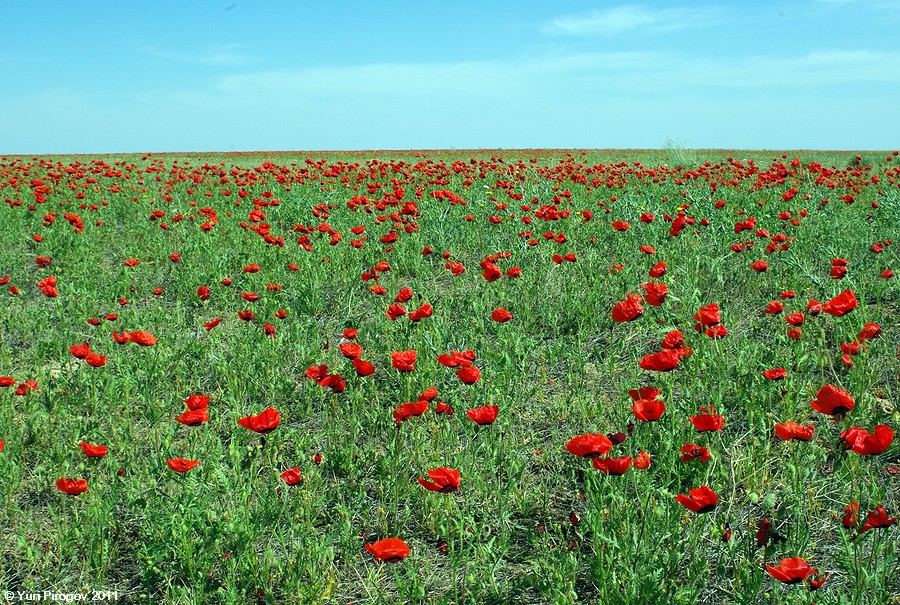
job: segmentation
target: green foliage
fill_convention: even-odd
[[[844,451],[839,434],[850,426],[898,425],[898,280],[882,278],[884,269],[899,269],[895,244],[875,253],[871,245],[900,239],[895,159],[766,155],[689,150],[673,139],[663,151],[625,156],[598,152],[510,152],[509,156],[412,154],[375,158],[336,154],[319,159],[252,156],[26,159],[0,161],[0,277],[11,276],[0,293],[0,374],[16,381],[0,391],[0,526],[0,590],[117,590],[123,602],[210,603],[887,603],[900,594],[895,525],[864,532],[840,527],[845,505],[857,500],[861,517],[880,503],[894,516],[900,508],[897,443],[872,457]],[[607,476],[563,448],[577,434],[627,434],[610,456],[650,454],[651,467]],[[784,315],[848,290],[855,291],[860,306],[844,317],[807,315],[799,341],[788,337]],[[798,555],[830,578],[818,592],[773,581],[764,566]],[[669,298],[630,323],[612,321],[612,308],[650,280],[667,284]],[[637,364],[677,328],[692,351],[672,372],[647,372]],[[808,406],[825,383],[851,392],[857,407],[844,419],[827,419]],[[635,420],[628,389],[659,387],[668,411],[652,424]],[[472,349],[482,378],[470,386],[436,360],[441,354]],[[378,563],[362,546],[385,537],[402,537],[412,552],[402,563]],[[352,327],[375,374],[361,378],[339,350],[343,329]],[[444,466],[461,471],[461,486],[453,493],[426,492],[416,479]],[[714,340],[694,330],[696,311],[718,302],[728,336]],[[412,289],[408,312],[430,302],[435,312],[418,322],[384,316],[402,286]],[[674,499],[701,485],[715,489],[720,503],[708,513],[692,514]],[[196,392],[210,396],[209,421],[193,428],[174,422]],[[432,386],[439,392],[426,414],[397,423],[391,412]],[[279,428],[262,436],[236,423],[271,406],[282,414]],[[817,425],[812,442],[783,442],[772,434],[776,421]],[[722,431],[699,433],[688,419],[712,404],[725,419]],[[845,364],[840,351],[870,321],[884,329]],[[323,388],[307,376],[307,368],[324,364],[344,378],[346,390]],[[155,346],[113,343],[112,331],[151,331]],[[414,372],[394,371],[389,353],[414,349],[418,354]],[[100,368],[72,356],[70,346],[84,342],[108,361]],[[54,488],[58,477],[86,478],[89,490],[73,497]],[[500,407],[495,423],[477,426],[465,412],[488,404]],[[682,462],[680,448],[688,442],[709,448],[711,460]],[[766,518],[781,539],[757,546],[756,531]],[[483,279],[481,261],[493,257],[504,276],[493,282]],[[105,458],[87,458],[77,445],[84,441],[109,447]],[[849,259],[849,273],[839,281],[828,275],[834,258]],[[377,272],[382,297],[362,278],[383,260],[391,269]],[[201,461],[185,474],[169,470],[168,457]],[[762,309],[790,289],[783,314],[767,315]],[[60,295],[46,297],[36,284],[53,274]],[[668,233],[680,213],[694,221],[676,236]],[[297,466],[302,482],[289,487],[279,475]],[[767,381],[761,371],[786,367],[784,381]],[[647,271],[660,260],[668,263],[665,277],[650,278]],[[39,388],[23,397],[13,393],[28,378]],[[514,315],[506,324],[490,320],[501,306]],[[770,269],[756,274],[747,265],[765,257]],[[754,216],[755,227],[737,234],[735,224]],[[433,412],[439,400],[455,408],[453,416]],[[466,266],[458,277],[445,268],[449,260]],[[787,248],[765,251],[778,233]],[[609,226],[618,219],[630,222],[627,232]],[[256,319],[242,322],[236,313],[249,309]]]

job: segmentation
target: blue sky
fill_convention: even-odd
[[[667,143],[690,147],[764,149],[893,149],[900,145],[900,0],[765,0],[741,3],[536,1],[497,2],[290,2],[231,0],[76,2],[51,0],[4,5],[0,59],[0,154],[367,149],[575,148],[663,148]]]

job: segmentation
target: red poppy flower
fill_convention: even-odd
[[[792,340],[799,340],[802,336],[803,333],[801,328],[797,327],[789,329],[786,333],[788,337]]]
[[[655,278],[659,278],[665,275],[667,271],[667,266],[666,262],[659,262],[650,269],[648,273],[649,276]]]
[[[822,312],[823,307],[822,303],[814,299],[810,299],[810,300],[806,308],[806,310],[810,315],[815,316]]]
[[[879,454],[885,451],[893,441],[894,433],[893,429],[886,425],[881,424],[876,426],[871,434],[865,429],[855,426],[853,426],[841,432],[840,438],[843,443],[845,448],[853,451],[861,455],[874,455]]]
[[[775,432],[778,437],[785,441],[793,440],[804,441],[811,441],[815,430],[815,425],[801,425],[791,421],[781,423],[775,423]]]
[[[658,420],[666,410],[664,402],[661,400],[655,399],[644,399],[636,400],[631,407],[632,411],[637,419],[646,422],[650,422]]]
[[[858,306],[858,302],[852,290],[846,290],[832,299],[824,303],[822,307],[823,311],[835,317],[841,317]]]
[[[634,468],[642,470],[649,468],[651,464],[651,459],[648,453],[642,450],[634,460],[633,463]]]
[[[249,264],[243,268],[243,273],[255,273],[259,272],[261,269],[260,265],[254,264]]]
[[[628,437],[625,433],[621,432],[611,432],[606,435],[614,446],[619,444],[625,441]]]
[[[211,294],[210,288],[206,286],[200,286],[197,291],[197,295],[200,299],[200,300],[204,301],[208,300]]]
[[[331,388],[334,393],[339,393],[344,391],[346,387],[346,383],[343,379],[341,374],[329,374],[318,381],[319,386],[323,388]]]
[[[351,361],[358,376],[363,377],[371,375],[375,372],[375,368],[373,364],[360,358],[355,358]]]
[[[481,376],[480,371],[475,365],[462,368],[456,371],[458,378],[465,384],[473,384],[479,381]]]
[[[0,387],[9,387],[14,385],[16,380],[12,377],[11,377],[0,376]]]
[[[221,318],[216,318],[204,324],[203,323],[204,328],[208,331],[211,331],[211,329],[217,326],[221,322]]]
[[[728,333],[727,328],[723,325],[719,324],[717,325],[708,327],[704,332],[706,336],[713,339],[722,338],[726,337]]]
[[[660,348],[667,350],[685,349],[685,351],[689,351],[685,346],[683,334],[678,330],[671,330],[666,335],[660,344]]]
[[[761,372],[763,376],[767,379],[772,381],[776,381],[781,380],[785,378],[787,373],[785,368],[775,368]]]
[[[624,457],[614,458],[607,457],[605,458],[595,457],[592,463],[595,469],[600,470],[602,473],[612,475],[620,475],[625,473],[632,465],[632,459],[629,455]]]
[[[443,354],[437,357],[438,362],[446,367],[469,367],[476,358],[474,351],[468,350],[460,353],[452,349],[449,354]]]
[[[434,387],[429,387],[419,395],[418,400],[431,401],[435,399],[438,395],[438,390]]]
[[[294,467],[286,470],[280,476],[284,481],[287,485],[292,486],[296,485],[302,481],[302,473],[298,467]]]
[[[86,442],[79,442],[79,446],[87,457],[102,457],[108,454],[108,448],[102,445],[96,445]]]
[[[800,583],[808,578],[814,571],[812,567],[803,559],[799,557],[784,558],[777,567],[766,564],[767,573],[775,579],[783,583],[792,584]]]
[[[628,391],[629,395],[633,401],[638,401],[644,399],[656,399],[661,394],[661,390],[651,386],[646,386],[639,389],[632,389]]]
[[[688,462],[696,458],[702,463],[706,463],[711,457],[709,450],[705,447],[686,442],[680,449],[681,457],[682,462]]]
[[[851,355],[857,355],[859,351],[860,347],[859,342],[855,341],[851,343],[841,343],[841,351],[846,354]],[[863,345],[863,351],[865,348]]]
[[[513,315],[507,310],[503,308],[496,308],[491,314],[491,320],[498,323],[504,323],[513,319]]]
[[[829,274],[833,279],[838,280],[842,279],[847,273],[849,269],[845,266],[832,266],[829,272]]]
[[[309,366],[305,372],[305,376],[313,380],[318,383],[321,380],[328,374],[328,366],[323,364],[318,366]]]
[[[241,310],[237,311],[238,316],[241,320],[249,322],[254,320],[255,318],[252,310],[248,309],[249,310]]]
[[[245,417],[238,420],[238,424],[248,429],[258,433],[266,434],[272,432],[279,426],[281,418],[280,413],[273,407],[269,407],[258,415]]]
[[[868,513],[867,518],[859,532],[861,534],[872,529],[885,527],[889,527],[897,522],[898,517],[889,517],[882,505],[878,505],[876,508]]]
[[[117,331],[112,332],[112,336],[113,340],[118,344],[124,344],[130,342],[130,334],[126,331],[123,330],[120,335]]]
[[[885,269],[881,274],[882,279],[891,279],[895,276],[895,272],[894,271],[889,269]]]
[[[209,415],[206,407],[198,409],[185,411],[182,415],[175,418],[174,420],[187,426],[198,426],[209,421]]]
[[[242,299],[247,302],[254,302],[259,299],[259,295],[255,293],[244,291],[241,295]]]
[[[668,295],[668,289],[666,285],[662,283],[649,282],[641,285],[641,287],[644,291],[644,301],[651,306],[658,307],[665,301]]]
[[[460,487],[460,471],[450,468],[439,468],[427,471],[430,481],[419,477],[418,481],[426,490],[442,493],[450,493],[454,492]]]
[[[493,423],[496,419],[499,411],[499,407],[495,405],[487,405],[478,408],[467,410],[466,414],[471,420],[480,425],[487,425]]]
[[[406,350],[408,351],[391,352],[392,366],[399,371],[405,372],[408,371],[414,371],[414,365],[416,361],[417,354],[416,350]]]
[[[704,327],[711,326],[721,323],[721,317],[718,303],[712,303],[703,307],[694,315],[694,319],[700,323],[700,325]]]
[[[385,316],[389,319],[393,321],[399,317],[406,314],[406,308],[405,306],[395,303],[388,307]]]
[[[182,473],[186,472],[199,465],[200,461],[198,460],[192,460],[181,458],[167,459],[167,464],[170,469],[176,472]]]
[[[480,264],[483,270],[482,277],[490,283],[502,278],[503,274],[497,265],[492,262],[486,261],[482,261]]]
[[[94,352],[90,352],[84,358],[86,363],[92,367],[101,367],[106,364],[107,360],[106,356],[100,355]]]
[[[645,356],[639,362],[640,368],[650,371],[659,371],[663,372],[673,370],[679,363],[682,356],[677,350],[664,350],[657,353]]]
[[[410,321],[417,322],[424,318],[431,317],[433,313],[433,308],[431,304],[427,303],[423,303],[421,307],[409,313],[408,317]]]
[[[853,397],[846,391],[829,383],[818,390],[816,394],[816,399],[811,402],[811,407],[817,411],[824,414],[834,416],[842,416],[846,414],[854,408],[855,402]]]
[[[506,271],[506,276],[513,279],[517,279],[521,277],[521,269],[518,267],[512,267]]]
[[[171,254],[169,258],[171,262],[179,262],[181,257],[179,253],[176,252]]]
[[[680,494],[676,496],[676,500],[685,507],[696,513],[706,513],[711,511],[718,505],[718,498],[716,493],[705,485],[698,488],[690,490],[688,495]]]
[[[37,285],[42,293],[43,294],[48,297],[58,297],[57,281],[55,276],[51,275],[39,281]],[[11,287],[9,293],[13,293]]]
[[[349,343],[344,343],[339,345],[339,350],[346,358],[351,359],[357,359],[361,356],[362,352],[362,347],[356,343],[351,342]]]
[[[91,318],[87,320],[88,324],[96,327],[97,326],[101,325],[102,321],[98,318]]]
[[[450,406],[444,402],[438,402],[435,408],[435,414],[444,414],[450,416],[454,414],[454,410],[452,406]]]
[[[70,495],[78,495],[87,491],[88,487],[86,479],[59,478],[56,482],[56,486],[58,490]]]
[[[616,303],[610,315],[614,321],[619,323],[632,321],[642,316],[644,312],[641,302],[641,296],[633,293],[628,293],[626,300]]]
[[[45,268],[50,267],[51,263],[51,257],[45,256],[36,257],[35,262],[38,268]]]
[[[128,332],[130,341],[142,346],[152,346],[156,344],[157,340],[155,336],[149,332],[143,331]]]
[[[376,560],[388,562],[398,562],[403,560],[409,555],[410,551],[409,547],[400,538],[385,538],[373,543],[365,544],[365,548]]]
[[[794,312],[796,313],[791,313],[785,316],[785,321],[789,324],[793,326],[799,326],[804,324],[805,320],[804,314],[801,312]]]
[[[594,458],[605,455],[612,449],[612,443],[606,435],[598,434],[585,434],[571,439],[565,447],[566,450],[577,456],[590,458]]]
[[[715,413],[715,405],[710,405],[708,409],[700,407],[702,413],[695,416],[691,416],[690,420],[697,430],[702,432],[709,431],[717,431],[723,429],[724,417]]]
[[[71,354],[77,358],[85,358],[90,352],[90,346],[87,342],[70,346],[70,350]]]
[[[780,301],[772,300],[767,305],[764,310],[764,313],[771,315],[780,314],[784,309],[783,305]]]
[[[640,249],[643,253],[650,255],[655,254],[655,248],[652,246],[646,245],[642,245],[641,244]]]
[[[619,220],[620,221],[615,221],[610,224],[616,231],[623,232],[627,231],[629,228],[629,223],[625,221]]]
[[[841,523],[844,528],[851,529],[855,528],[859,523],[859,504],[855,501],[845,507],[845,512]]]
[[[24,396],[33,391],[37,390],[38,386],[36,380],[30,379],[19,384],[14,392],[15,396]]]
[[[393,416],[396,422],[398,427],[405,421],[414,416],[418,416],[424,414],[428,408],[429,402],[424,400],[420,400],[415,402],[406,402],[396,407],[393,412]]]
[[[462,263],[454,261],[450,261],[445,264],[445,268],[449,270],[453,275],[457,277],[465,271],[465,267]]]
[[[346,328],[342,333],[342,338],[349,340],[353,340],[358,337],[358,331],[353,328]]]
[[[882,331],[881,327],[875,323],[866,323],[857,336],[857,340],[861,342],[879,337],[881,335]]]
[[[768,265],[767,261],[763,260],[758,260],[753,262],[750,266],[750,268],[757,272],[763,272],[768,269]]]
[[[811,591],[817,590],[822,587],[827,580],[830,574],[825,574],[825,576],[821,576],[817,570],[813,570],[813,575],[815,579],[808,578],[808,589]]]

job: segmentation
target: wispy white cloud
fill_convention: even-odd
[[[270,103],[323,100],[340,98],[364,100],[376,98],[461,98],[466,96],[477,99],[508,98],[526,94],[544,97],[554,95],[613,94],[617,92],[639,90],[649,93],[664,94],[664,90],[676,88],[690,91],[694,87],[757,89],[826,86],[865,82],[900,83],[900,74],[895,67],[900,61],[900,52],[835,49],[794,56],[710,57],[691,57],[672,52],[624,52],[559,54],[509,61],[478,61],[451,63],[384,63],[334,67],[268,70],[228,75],[218,78],[209,94],[222,98],[233,97],[264,98]],[[203,94],[186,93],[182,100],[199,103],[207,102]]]
[[[128,125],[125,143],[109,146],[124,149],[140,140],[140,149],[357,148],[560,146],[651,146],[663,144],[666,135],[679,135],[700,146],[778,147],[887,146],[900,135],[900,130],[877,118],[832,122],[828,130],[816,130],[823,116],[845,115],[864,103],[874,112],[884,112],[900,90],[900,51],[884,52],[862,49],[831,49],[799,55],[762,55],[750,57],[693,56],[676,52],[565,53],[522,56],[514,60],[431,63],[377,63],[346,66],[252,70],[200,80],[195,88],[178,88],[175,84],[143,89],[120,89],[115,95],[34,90],[0,98],[0,113],[11,116],[39,106],[43,114],[66,116],[57,123],[41,123],[53,137],[66,132],[75,142],[97,136],[79,125],[95,126],[95,120],[68,120],[68,116],[100,112],[106,123]],[[47,138],[46,148],[58,144]],[[748,121],[760,126],[747,129]]]
[[[697,8],[677,7],[658,9],[653,9],[638,5],[623,5],[605,10],[594,10],[587,14],[562,16],[549,21],[543,28],[544,33],[589,36],[596,35],[613,36],[633,30],[639,30],[643,32],[656,32],[709,25],[719,18],[720,10],[716,8]]]

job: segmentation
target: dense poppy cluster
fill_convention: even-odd
[[[776,157],[769,167],[733,159],[689,168],[619,163],[588,166],[570,155],[553,165],[491,160],[351,163],[307,160],[303,165],[241,167],[173,165],[157,158],[141,165],[17,160],[0,162],[0,183],[8,215],[27,227],[27,253],[0,265],[5,295],[54,324],[72,324],[58,364],[66,372],[117,377],[140,364],[155,365],[171,351],[200,351],[215,339],[248,334],[255,349],[271,352],[266,369],[297,383],[300,397],[337,408],[361,401],[397,444],[431,422],[435,441],[455,426],[479,445],[488,437],[501,440],[533,400],[507,404],[494,360],[513,366],[546,366],[542,350],[532,359],[515,360],[514,338],[536,342],[577,331],[583,283],[601,274],[609,290],[590,293],[603,301],[591,323],[631,355],[623,374],[640,376],[616,410],[631,424],[610,430],[604,409],[552,435],[573,475],[621,486],[631,480],[653,484],[660,459],[674,461],[664,504],[695,523],[728,514],[735,495],[715,469],[735,431],[764,436],[774,448],[828,448],[829,456],[846,456],[870,474],[896,456],[894,419],[869,402],[885,380],[851,374],[857,364],[875,376],[866,356],[883,349],[892,324],[874,300],[894,285],[890,238],[821,256],[808,283],[786,277],[803,231],[830,202],[812,197],[823,190],[847,207],[900,176],[894,167],[837,170]],[[270,447],[299,421],[293,400],[219,405],[224,397],[212,396],[196,392],[168,410],[165,420],[181,435],[209,435],[220,420],[256,447]],[[729,397],[692,400],[685,392],[707,393],[723,384],[682,385],[682,374],[694,373],[687,382],[706,381],[746,342],[749,320],[773,327],[769,357],[739,377],[770,398],[763,429]],[[744,317],[736,301],[713,290],[687,287],[683,276],[706,271],[684,257],[710,240],[721,244],[713,253],[740,279],[752,301],[752,317]],[[457,505],[474,483],[445,459],[418,464],[403,481],[424,499]],[[93,237],[113,251],[102,267],[125,284],[100,304],[83,290],[98,285],[81,278],[69,249]],[[63,387],[4,358],[0,386],[18,397],[59,396]],[[776,582],[821,588],[828,578],[799,555],[763,564]],[[841,524],[855,539],[898,522],[880,503],[862,517],[856,500],[847,505]],[[121,208],[138,208],[141,226],[137,239],[160,237],[165,251],[122,246],[112,224]],[[209,457],[176,444],[173,454],[155,453],[182,482],[212,466]],[[274,454],[280,469],[270,479],[286,494],[304,493],[314,470]],[[563,290],[573,317],[543,317],[522,294],[532,282],[548,302]],[[362,546],[377,561],[400,562],[412,553],[404,539],[388,536]],[[74,438],[84,474],[111,451],[92,434]],[[833,367],[806,374],[802,346],[815,344],[834,356]],[[197,258],[241,237],[251,242],[235,263]],[[464,229],[483,229],[464,251],[447,244],[453,219]],[[73,497],[89,491],[88,478],[59,477],[55,489]],[[190,326],[148,319],[154,301],[173,312],[165,317],[189,317]],[[757,527],[757,546],[766,547],[778,536],[767,518]],[[323,317],[324,299],[340,298],[343,316]],[[310,345],[295,336],[305,320],[318,329]],[[620,197],[625,189],[659,207],[647,209]],[[284,341],[297,348],[297,359],[278,359]],[[651,199],[663,184],[679,199]],[[205,358],[198,355],[194,372],[202,385]],[[296,191],[316,191],[318,198],[303,201]],[[859,279],[877,275],[882,291]],[[553,387],[554,377],[542,376],[539,386]],[[661,438],[675,426],[677,442]],[[91,479],[89,498],[102,487]],[[570,525],[581,523],[573,509]]]

